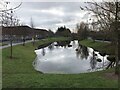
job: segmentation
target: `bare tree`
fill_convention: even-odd
[[[86,23],[82,22],[79,24],[77,24],[76,28],[78,32],[78,35],[79,39],[86,39],[88,35],[87,36],[88,28],[88,27]]]
[[[0,9],[0,13],[1,19],[0,17],[1,25],[2,26],[11,26],[11,10],[13,12],[17,9],[22,5],[22,1],[18,6],[12,8],[8,8],[8,5],[11,3],[9,2],[3,2],[3,5],[1,6],[5,7]],[[12,23],[15,25],[13,26],[19,25],[19,19],[15,17],[12,17]]]
[[[100,25],[100,30],[111,30],[112,36],[113,37],[114,35],[114,39],[116,44],[116,66],[115,73],[118,74],[118,64],[119,60],[118,53],[118,48],[119,44],[118,37],[118,25],[120,21],[120,16],[118,14],[120,10],[120,7],[117,5],[120,5],[120,1],[119,3],[118,0],[113,1],[115,2],[87,2],[87,4],[90,4],[84,7],[80,7],[82,11],[83,10],[86,10],[91,12],[95,14],[97,19],[98,25]],[[111,26],[115,27],[111,29]]]
[[[1,26],[14,26],[18,24],[15,24],[19,22],[18,21],[15,17],[14,19],[14,15],[12,14],[14,14],[14,10],[20,7],[22,3],[21,3],[17,6],[13,8],[8,9],[7,6],[7,5],[11,3],[9,2],[4,2],[5,5],[2,6],[5,6],[5,9],[1,9],[0,12],[1,14],[0,15],[2,16],[1,21],[2,21]],[[12,30],[10,29],[11,30],[10,33],[10,48],[11,46],[10,51],[11,52],[10,57],[12,60],[13,56],[12,51],[13,53],[12,45],[13,39]]]
[[[116,53],[116,65],[115,74],[119,74],[119,64],[120,60],[119,62],[120,57],[118,53],[119,49],[119,35],[118,37],[119,33],[118,34],[119,31],[118,30],[119,26],[118,28],[119,22],[119,18],[118,14],[120,11],[120,7],[118,5],[120,4],[117,2],[115,2],[116,9],[115,12],[116,10],[115,15],[115,24],[116,22],[115,26],[115,30],[113,31],[115,31],[116,39],[116,51],[115,49]]]
[[[12,8],[0,10],[0,12],[2,12],[14,10],[19,8],[22,4],[22,2],[17,6]],[[10,4],[10,2],[5,2],[6,4]],[[6,6],[6,5],[5,4],[5,6]]]

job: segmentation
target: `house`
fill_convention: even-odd
[[[0,40],[5,41],[9,41],[11,36],[12,36],[12,39],[15,40],[19,40],[24,39],[22,38],[29,40],[33,38],[31,37],[35,37],[39,39],[42,38],[48,37],[49,36],[49,32],[47,30],[43,29],[39,29],[31,28],[28,26],[12,26],[10,27],[1,27],[0,31],[1,33],[0,34],[2,35],[2,39]]]

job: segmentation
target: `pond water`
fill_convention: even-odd
[[[109,61],[107,59],[108,55],[105,55],[104,57],[99,54],[99,52],[95,51],[91,48],[80,45],[76,39],[75,41],[71,41],[57,42],[50,43],[45,45],[39,46],[37,50],[35,50],[35,52],[37,55],[33,63],[35,70],[45,73],[63,74],[74,74],[81,73],[92,72],[102,70],[106,68],[109,63]]]

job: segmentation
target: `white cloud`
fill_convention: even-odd
[[[1,2],[0,3],[0,10],[4,10],[5,8],[5,6],[3,4],[5,3]]]
[[[63,10],[64,9],[60,7],[58,8],[57,6],[56,8],[44,9],[39,10],[35,10],[36,12],[49,14],[60,16],[64,16],[65,14]]]
[[[77,12],[76,11],[75,16],[83,18],[82,17],[88,12],[86,11],[82,12],[84,11],[79,11],[81,12]]]
[[[53,3],[47,2],[41,3],[43,2],[24,2],[19,9],[16,10],[16,13],[18,17],[20,17],[21,22],[24,22],[26,24],[30,24],[30,19],[32,16],[33,20],[33,21],[35,25],[35,27],[50,29],[54,31],[59,27],[62,26],[67,25],[65,26],[71,29],[75,28],[76,27],[76,23],[80,23],[82,21],[87,21],[88,18],[90,18],[86,15],[87,11],[81,11],[79,7],[83,5],[85,3],[74,3],[76,2],[69,3],[65,2],[59,3],[55,2]],[[19,4],[19,2],[17,3],[13,3],[15,4],[11,7],[13,7]]]
[[[66,2],[65,0],[56,0],[58,1],[54,0],[10,0],[12,2]],[[80,2],[85,2],[85,0],[67,0],[67,2]],[[102,1],[109,2],[113,2],[113,0],[96,0],[96,2],[104,2]],[[86,2],[94,2],[94,0],[86,0]],[[8,1],[9,1],[9,0],[5,0]]]

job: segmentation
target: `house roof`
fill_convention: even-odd
[[[11,27],[3,27],[2,30],[2,35],[11,35],[9,34],[16,35],[27,35],[40,34],[44,34],[48,33],[48,31],[44,29],[33,29],[28,26],[13,26]]]

